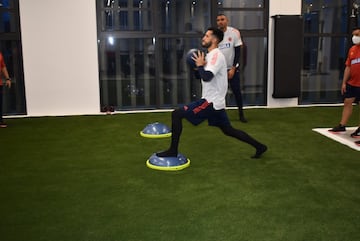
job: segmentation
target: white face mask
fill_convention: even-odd
[[[360,36],[355,36],[355,34],[352,38],[352,42],[356,45],[360,43]]]

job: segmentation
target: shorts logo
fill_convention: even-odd
[[[196,114],[203,110],[204,110],[209,106],[209,102],[206,101],[204,102],[200,105],[193,109],[193,113]]]

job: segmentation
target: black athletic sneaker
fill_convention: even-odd
[[[239,118],[239,120],[243,123],[247,123],[248,122],[246,118],[244,116],[240,115]]]
[[[356,129],[358,130],[354,130],[356,131],[352,133],[351,136],[351,137],[356,138],[360,138],[360,127],[358,128]]]
[[[360,146],[360,141],[355,141],[354,143],[358,146]]]
[[[340,124],[339,125],[334,127],[334,128],[328,130],[328,131],[336,133],[343,132],[347,131],[346,130],[346,127]]]

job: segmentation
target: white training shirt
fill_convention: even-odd
[[[214,77],[210,81],[206,82],[202,80],[202,98],[205,98],[209,103],[213,103],[214,110],[218,110],[226,108],[226,102],[225,97],[227,92],[228,84],[226,62],[225,58],[221,51],[217,48],[216,48],[207,53],[205,59],[207,63],[204,67],[204,71],[209,71],[213,73]]]
[[[233,65],[235,54],[235,47],[241,46],[243,44],[239,30],[235,28],[228,26],[227,25],[227,29],[224,33],[224,37],[223,40],[219,44],[219,48],[224,55],[226,59],[227,67],[227,69],[230,69]]]

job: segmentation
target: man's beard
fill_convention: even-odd
[[[208,43],[204,42],[202,43],[202,47],[207,48],[209,48],[211,46],[211,42],[206,42]]]

